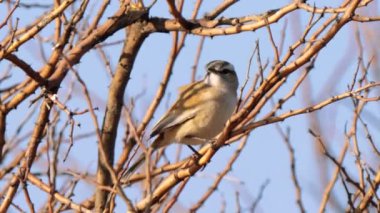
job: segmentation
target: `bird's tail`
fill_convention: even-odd
[[[146,156],[149,156],[149,158],[156,149],[157,151],[157,148],[153,146],[152,146],[147,149],[148,153],[143,152],[131,166],[129,166],[128,170],[123,174],[122,183],[128,184],[129,180],[129,177],[145,162],[146,158]]]
[[[145,153],[143,153],[139,156],[138,160],[135,161],[128,169],[126,173],[127,174],[129,174],[135,172],[142,164],[145,160],[146,156]]]
[[[122,185],[129,185],[129,179],[134,172],[145,162],[145,153],[142,153],[136,161],[129,167],[127,171],[124,172],[123,176],[120,181]]]
[[[145,160],[146,156],[145,153],[142,153],[136,161],[129,167],[127,171],[125,171],[121,180],[122,183],[128,185],[129,179],[132,174],[142,165]]]
[[[138,158],[128,169],[123,175],[122,182],[124,183],[128,183],[129,179],[130,176],[145,162],[146,158],[146,153],[142,153]],[[149,152],[148,155],[151,156],[153,152],[162,147],[166,145],[167,145],[167,143],[164,139],[163,135],[159,135],[153,142],[148,150],[149,150],[150,154]]]

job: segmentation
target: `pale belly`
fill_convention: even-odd
[[[226,122],[231,116],[236,105],[236,97],[223,96],[216,100],[206,102],[201,105],[199,112],[194,119],[188,122],[182,126],[177,133],[177,142],[192,145],[204,144],[208,140],[213,138],[222,131],[224,127]]]

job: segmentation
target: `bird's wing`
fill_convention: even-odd
[[[178,88],[178,92],[181,94],[185,93],[187,91],[193,87],[197,84],[199,83],[197,82],[194,83],[185,85],[184,85]]]
[[[196,110],[189,111],[191,110],[187,110],[186,112],[181,113],[175,112],[166,114],[153,128],[150,137],[153,137],[158,134],[162,132],[167,129],[171,128],[175,126],[183,123],[195,117],[196,112],[194,111]]]
[[[179,88],[179,93],[177,101],[173,105],[168,111],[158,122],[153,128],[150,136],[153,137],[159,134],[165,130],[181,124],[194,118],[196,114],[197,110],[192,103],[195,97],[192,91],[198,91],[204,88],[200,82],[196,82],[191,84],[183,86]]]

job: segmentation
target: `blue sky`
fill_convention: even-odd
[[[298,212],[295,200],[295,194],[290,171],[289,152],[273,124],[253,130],[247,145],[231,171],[221,183],[217,191],[199,212],[214,212],[221,207],[221,193],[226,201],[227,213],[235,210],[235,192],[239,191],[242,207],[247,208],[256,197],[261,186],[266,180],[270,180],[258,207],[258,212]],[[378,33],[379,23],[364,24],[350,23],[342,29],[334,39],[320,53],[314,68],[309,76],[310,82],[310,99],[314,104],[332,96],[345,92],[354,74],[359,54],[354,37],[354,29],[358,28],[366,32]],[[169,54],[172,39],[169,34],[158,33],[148,36],[137,57],[130,82],[127,87],[125,98],[126,102],[144,91],[144,95],[136,101],[134,115],[138,120],[143,116],[159,85]],[[285,130],[288,126],[291,130],[291,142],[295,150],[297,174],[301,185],[304,204],[308,212],[317,212],[324,188],[321,184],[321,176],[318,159],[315,155],[316,143],[308,132],[310,115],[301,115],[287,120],[278,124]],[[249,59],[256,41],[260,42],[262,61],[269,60],[270,64],[274,56],[266,28],[253,32],[246,32],[236,35],[206,38],[198,69],[198,79],[204,75],[204,65],[211,60],[218,59],[227,60],[234,64],[241,82],[244,81]],[[315,113],[322,126],[322,132],[332,152],[337,156],[344,142],[345,123],[349,125],[353,114],[353,107],[350,100],[344,100]],[[204,171],[197,173],[186,187],[174,209],[187,209],[198,200],[213,181],[215,176],[222,170],[239,143],[236,143],[219,151]],[[101,109],[97,113],[99,124],[102,121],[110,79],[104,70],[104,66],[96,51],[91,51],[75,66],[90,89],[94,103]],[[190,81],[191,71],[200,37],[189,34],[184,48],[175,63],[172,79],[169,84],[164,100],[155,114],[152,124],[166,111],[165,103],[172,103],[176,96],[178,87]],[[87,171],[94,174],[96,170],[96,138],[75,141],[67,162],[61,162],[60,166],[63,170],[68,169],[80,172]],[[280,41],[282,28],[287,21],[285,49],[294,41],[307,23],[310,14],[303,12],[297,12],[270,26],[276,42]],[[286,5],[289,1],[259,1],[242,0],[222,14],[226,17],[257,14]],[[17,55],[24,58],[37,70],[42,64],[36,40],[32,40],[18,51]],[[375,127],[379,125],[378,104],[369,103],[362,118],[369,124],[373,138],[378,138],[380,131]],[[17,125],[24,116],[26,110],[30,110],[27,101],[11,113],[7,127],[12,135]],[[92,122],[89,114],[75,117],[76,121],[81,123],[81,128],[75,128],[75,134],[82,134],[93,130]],[[293,99],[283,106],[282,112],[305,107],[303,92],[299,91]],[[67,104],[72,109],[82,109],[86,108],[79,85],[77,84],[74,98]],[[78,191],[73,199],[79,201],[93,193],[93,185],[83,182],[78,186]],[[152,8],[151,16],[159,16],[170,17],[165,1],[160,1]],[[111,63],[111,68],[115,69],[121,46],[111,46],[105,49]],[[287,93],[301,72],[301,69],[291,76],[285,85],[273,99],[277,100]],[[21,9],[15,15],[20,18],[20,25],[26,24],[39,15]],[[335,197],[345,209],[345,198],[340,183],[336,185]],[[203,14],[216,6],[221,1],[205,1],[199,14]],[[64,97],[74,76],[68,75],[59,93],[59,97]],[[121,141],[124,130],[121,126],[117,141],[116,156],[120,154],[123,147]],[[375,46],[379,48],[379,44],[363,35],[365,50]],[[33,166],[33,171],[46,171],[46,162],[42,160]],[[188,18],[195,1],[186,1],[184,15]],[[117,41],[125,37],[122,29],[105,42]],[[353,161],[353,154],[348,152],[346,166],[356,172]],[[13,83],[25,76],[19,69],[12,72]],[[367,162],[374,168],[379,168],[378,159],[368,156]],[[33,198],[36,203],[44,203],[48,197],[37,189],[36,194],[41,194],[41,198]],[[363,128],[358,128],[364,151],[368,149],[364,137]],[[129,188],[125,191],[138,201],[137,188]],[[369,75],[373,81],[379,80],[379,73],[371,69]],[[175,153],[178,145],[171,145],[166,152],[168,156]],[[328,161],[327,178],[331,178],[333,164]],[[254,76],[258,68],[255,61],[250,71],[250,77]],[[50,35],[53,25],[42,31],[40,35]],[[0,62],[0,73],[7,68],[7,62]],[[31,120],[23,132],[33,127],[34,120]],[[117,2],[113,2],[108,14],[115,10]],[[268,105],[258,117],[265,115],[265,110],[270,110],[272,105]],[[316,6],[323,6],[327,1],[316,1]],[[20,205],[25,201],[20,195],[16,202]],[[126,207],[119,201],[118,210],[122,210]],[[52,48],[47,44],[44,48],[48,54]],[[345,68],[338,76],[334,75],[340,68]],[[183,158],[191,153],[185,148]],[[1,39],[6,32],[3,28],[0,32]],[[308,88],[301,84],[301,90],[305,92]],[[366,54],[364,60],[368,61],[370,56]],[[331,85],[333,89],[324,92]],[[0,4],[0,10],[4,8],[4,4]],[[68,148],[64,145],[63,152]],[[36,188],[29,184],[30,189]]]

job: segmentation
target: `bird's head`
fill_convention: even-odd
[[[233,65],[230,63],[226,61],[220,60],[215,60],[210,62],[206,65],[206,69],[207,73],[206,75],[205,82],[209,85],[231,90],[236,91],[238,87],[238,79]]]

